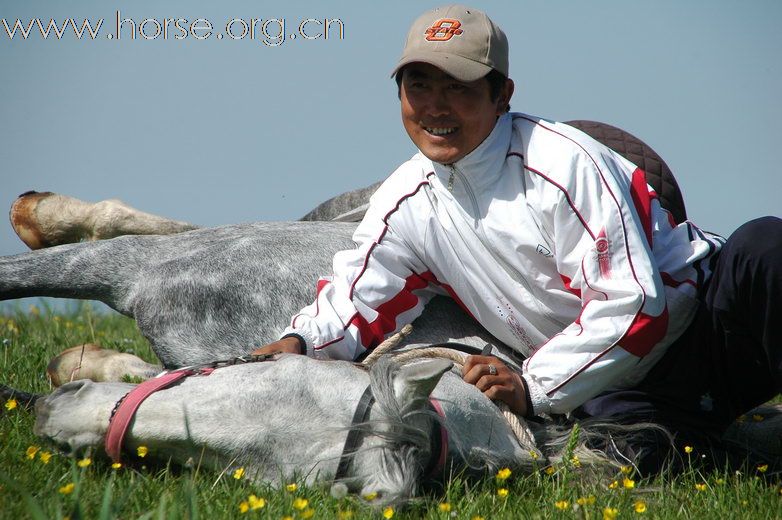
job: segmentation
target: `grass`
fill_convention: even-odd
[[[83,518],[193,519],[234,518],[391,518],[597,518],[782,518],[782,490],[778,483],[768,483],[756,467],[741,473],[702,473],[694,467],[677,477],[664,475],[651,480],[638,480],[630,473],[599,479],[584,478],[572,463],[526,476],[512,475],[506,480],[490,476],[478,483],[455,479],[445,489],[416,500],[405,509],[395,511],[372,507],[370,502],[356,497],[332,498],[327,489],[301,487],[275,490],[226,473],[221,474],[199,468],[175,468],[137,456],[131,466],[114,469],[99,451],[80,461],[61,455],[32,434],[33,416],[19,407],[9,410],[0,399],[0,518],[72,519]],[[67,347],[88,342],[135,354],[151,362],[155,357],[131,320],[115,314],[95,314],[87,305],[69,314],[53,314],[51,310],[33,308],[0,318],[0,383],[26,391],[47,392],[51,389],[44,370],[50,358]]]

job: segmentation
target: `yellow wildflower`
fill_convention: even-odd
[[[509,494],[509,490],[506,488],[499,488],[497,491],[497,495],[499,498],[506,499]]]
[[[562,501],[558,501],[554,504],[556,508],[560,510],[567,510],[570,504],[567,500],[560,500]]]
[[[508,479],[509,478],[511,474],[511,470],[510,469],[506,467],[499,470],[496,475],[496,479],[503,481]]]
[[[306,508],[308,504],[308,500],[303,498],[298,498],[294,500],[293,505],[294,509],[301,510],[305,509]]]
[[[762,464],[757,466],[757,470],[762,473],[765,473],[768,469],[768,464]]]
[[[11,410],[15,410],[13,409],[17,408],[18,404],[17,400],[12,398],[13,399],[8,399],[5,404],[5,408],[10,411]]]
[[[26,455],[28,459],[33,460],[40,449],[38,446],[32,446],[32,445],[28,447],[26,451]]]
[[[295,483],[291,483],[287,485],[286,486],[286,490],[289,492],[294,492],[298,489],[298,485]]]
[[[626,478],[624,478],[622,484],[625,489],[632,489],[635,487],[635,483],[632,479]]]
[[[294,520],[294,518],[295,517],[287,515],[289,516],[283,516],[281,520]]]
[[[377,492],[372,492],[365,494],[363,498],[367,501],[373,501],[377,498],[378,494]]]
[[[28,309],[30,314],[35,315],[33,316],[38,316],[40,315],[40,311],[37,306],[33,305],[30,305]]]
[[[39,453],[39,457],[41,461],[44,465],[49,463],[52,456],[52,453],[47,451],[43,451]]]
[[[698,491],[704,491],[708,488],[707,487],[705,483],[697,483],[699,484],[695,484],[695,489]]]
[[[137,448],[137,455],[142,458],[146,456],[148,453],[148,449],[147,447],[142,445]]]
[[[634,503],[634,511],[639,514],[642,513],[646,512],[647,508],[646,504],[643,500],[639,500]]]
[[[392,507],[388,506],[383,511],[383,516],[386,520],[390,520],[394,515],[394,510]]]
[[[260,498],[253,494],[249,495],[249,496],[247,501],[251,510],[255,510],[262,509],[266,504],[265,498]]]
[[[539,457],[538,453],[536,452],[537,451],[531,450],[529,452],[530,457],[534,460],[537,460]]]
[[[571,459],[570,461],[574,468],[579,468],[581,467],[580,459],[577,457],[579,456],[574,455]]]
[[[752,419],[756,422],[760,422],[764,420],[764,416],[760,414],[753,414]]]
[[[555,468],[552,466],[550,466],[545,469],[545,473],[548,475],[553,475],[555,472]]]
[[[345,510],[343,511],[339,511],[337,515],[338,519],[341,520],[349,520],[353,518],[354,514],[352,510]]]
[[[485,520],[484,516],[476,515],[472,517],[471,520]]]
[[[610,489],[617,489],[619,485],[619,482],[615,480],[608,485],[609,490]]]
[[[242,501],[239,505],[239,512],[243,514],[248,512],[249,510],[249,506],[248,502],[244,501]]]
[[[613,520],[617,518],[618,514],[618,509],[616,508],[606,507],[603,511],[603,520]]]
[[[446,513],[451,511],[451,507],[450,503],[444,502],[445,503],[441,503],[437,506],[440,512],[444,512]]]
[[[91,463],[92,462],[90,458],[88,457],[84,457],[86,458],[80,459],[77,463],[78,467],[83,468],[84,468],[88,467]]]
[[[111,465],[111,468],[116,470],[121,468],[122,467],[122,463],[118,462],[116,462]]]
[[[305,510],[300,513],[300,518],[304,519],[308,519],[313,517],[315,513],[315,510],[311,508]]]
[[[72,482],[63,486],[58,489],[59,493],[65,495],[69,494],[73,492],[75,488],[75,484]]]
[[[721,478],[717,478],[715,481],[716,484],[719,485],[723,485],[725,481]]]
[[[626,475],[631,473],[633,470],[632,466],[622,466],[620,469],[621,473]]]
[[[242,478],[244,475],[245,471],[244,467],[241,467],[236,469],[233,473],[233,478],[238,480]]]
[[[590,495],[587,497],[581,497],[577,499],[576,503],[581,506],[589,505],[593,505],[596,501],[596,497],[594,495]]]
[[[693,447],[691,446],[685,446],[684,449],[685,453],[689,454],[692,453],[693,449]]]

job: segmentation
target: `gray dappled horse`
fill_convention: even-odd
[[[388,502],[410,496],[432,456],[431,434],[435,418],[423,405],[430,391],[443,403],[450,438],[449,459],[454,465],[493,471],[501,464],[528,471],[533,465],[529,447],[518,444],[488,398],[447,371],[449,364],[430,362],[404,367],[385,361],[368,374],[348,363],[322,362],[296,357],[285,357],[275,362],[221,368],[208,377],[195,377],[154,395],[141,406],[127,441],[130,447],[141,442],[182,463],[204,451],[211,466],[222,469],[241,462],[260,480],[277,481],[280,476],[303,475],[310,481],[332,479],[358,395],[370,381],[379,404],[369,415],[369,427],[349,473],[339,479],[350,491],[380,492]],[[262,223],[194,230],[170,235],[122,236],[111,240],[71,244],[0,259],[0,300],[40,295],[100,300],[135,320],[162,363],[170,368],[244,355],[254,348],[277,338],[290,316],[311,300],[317,275],[330,272],[332,254],[353,244],[349,238],[356,224],[318,221],[287,223]],[[38,402],[36,432],[73,451],[101,444],[114,403],[128,391],[128,384],[79,381],[67,384]],[[422,345],[452,341],[479,347],[490,344],[498,354],[510,352],[446,298],[435,298],[417,321],[407,344]],[[340,208],[341,199],[332,200],[317,218],[359,219],[367,192]],[[553,455],[562,438],[541,433],[536,440]],[[633,161],[654,174],[653,165],[625,151]],[[684,205],[671,209],[677,219],[684,219]],[[636,151],[636,143],[621,137],[620,143]],[[665,204],[666,188],[655,186]]]

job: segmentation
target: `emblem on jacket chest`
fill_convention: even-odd
[[[610,278],[610,244],[605,235],[605,231],[603,228],[595,241],[594,245],[597,257],[598,266],[601,274],[604,278]]]

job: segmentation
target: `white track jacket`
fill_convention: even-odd
[[[308,354],[352,360],[416,318],[434,294],[449,294],[490,333],[525,356],[524,373],[535,414],[568,412],[606,389],[633,387],[693,320],[697,291],[710,277],[709,261],[725,240],[702,231],[689,222],[677,226],[659,203],[639,168],[575,128],[522,114],[505,114],[480,146],[452,166],[434,163],[419,153],[396,170],[372,196],[368,211],[353,237],[357,248],[335,254],[332,276],[319,280],[316,301],[294,316],[285,333],[296,333],[306,340]]]

